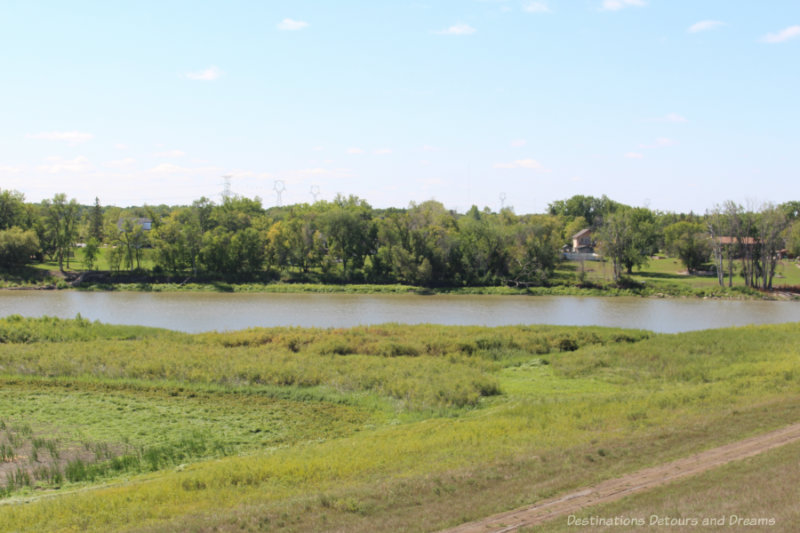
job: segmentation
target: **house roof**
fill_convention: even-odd
[[[580,231],[574,235],[573,234],[572,239],[576,239],[589,234],[593,231],[589,228],[587,228]]]
[[[745,237],[740,241],[737,237],[725,236],[720,236],[718,241],[722,244],[735,244],[740,242],[746,245],[753,245],[759,242],[758,240],[752,237]]]

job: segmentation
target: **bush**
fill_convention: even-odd
[[[0,263],[7,265],[20,265],[29,262],[31,258],[39,249],[39,240],[36,234],[33,230],[24,231],[18,227],[13,227],[7,230],[0,231]]]

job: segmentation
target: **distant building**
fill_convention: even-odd
[[[572,236],[572,251],[576,253],[593,253],[594,251],[595,242],[592,237],[593,233],[592,229],[586,228]]]
[[[126,219],[120,218],[117,223],[118,230],[124,231],[124,227],[126,220],[130,220],[134,226],[138,226],[142,228],[143,231],[150,231],[152,228],[152,220],[148,218],[139,217],[141,218]]]

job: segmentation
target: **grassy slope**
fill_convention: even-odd
[[[699,526],[689,524],[668,529],[671,531],[729,531],[738,529],[757,531],[795,532],[800,521],[800,508],[797,504],[800,493],[800,464],[797,460],[800,444],[795,443],[742,461],[729,464],[696,477],[624,499],[613,504],[598,506],[574,515],[579,518],[604,517],[616,517],[641,518],[648,522],[655,516],[698,521]],[[576,526],[569,526],[566,518],[535,528],[535,531],[559,532],[574,531]],[[738,519],[774,519],[774,526],[744,526]],[[594,527],[592,532],[642,530],[632,527]],[[703,528],[703,519],[716,519],[716,524],[710,522]]]
[[[742,328],[672,335],[594,328],[516,327],[492,328],[389,325],[345,330],[275,329],[191,336],[155,330],[117,328],[80,322],[13,319],[0,320],[0,364],[11,399],[15,390],[23,400],[17,407],[0,395],[0,405],[10,427],[25,416],[34,434],[79,442],[81,438],[118,445],[117,433],[143,447],[171,443],[197,421],[223,443],[179,460],[190,464],[176,470],[173,462],[150,474],[145,467],[95,480],[113,485],[76,493],[70,483],[57,491],[24,489],[13,496],[35,499],[30,505],[0,506],[0,519],[13,530],[257,530],[283,527],[299,530],[428,530],[475,518],[795,421],[800,411],[799,334],[796,325]]]

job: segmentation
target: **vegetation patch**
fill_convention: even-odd
[[[0,319],[0,327],[29,332],[0,343],[0,410],[5,428],[0,428],[0,455],[3,459],[1,521],[14,531],[85,530],[91,531],[189,529],[201,531],[291,529],[403,530],[444,527],[525,504],[795,421],[800,412],[799,335],[797,325],[762,326],[667,335],[621,329],[519,326],[502,328],[385,325],[343,329],[274,328],[192,335],[64,320]],[[63,337],[36,333],[46,323]]]

